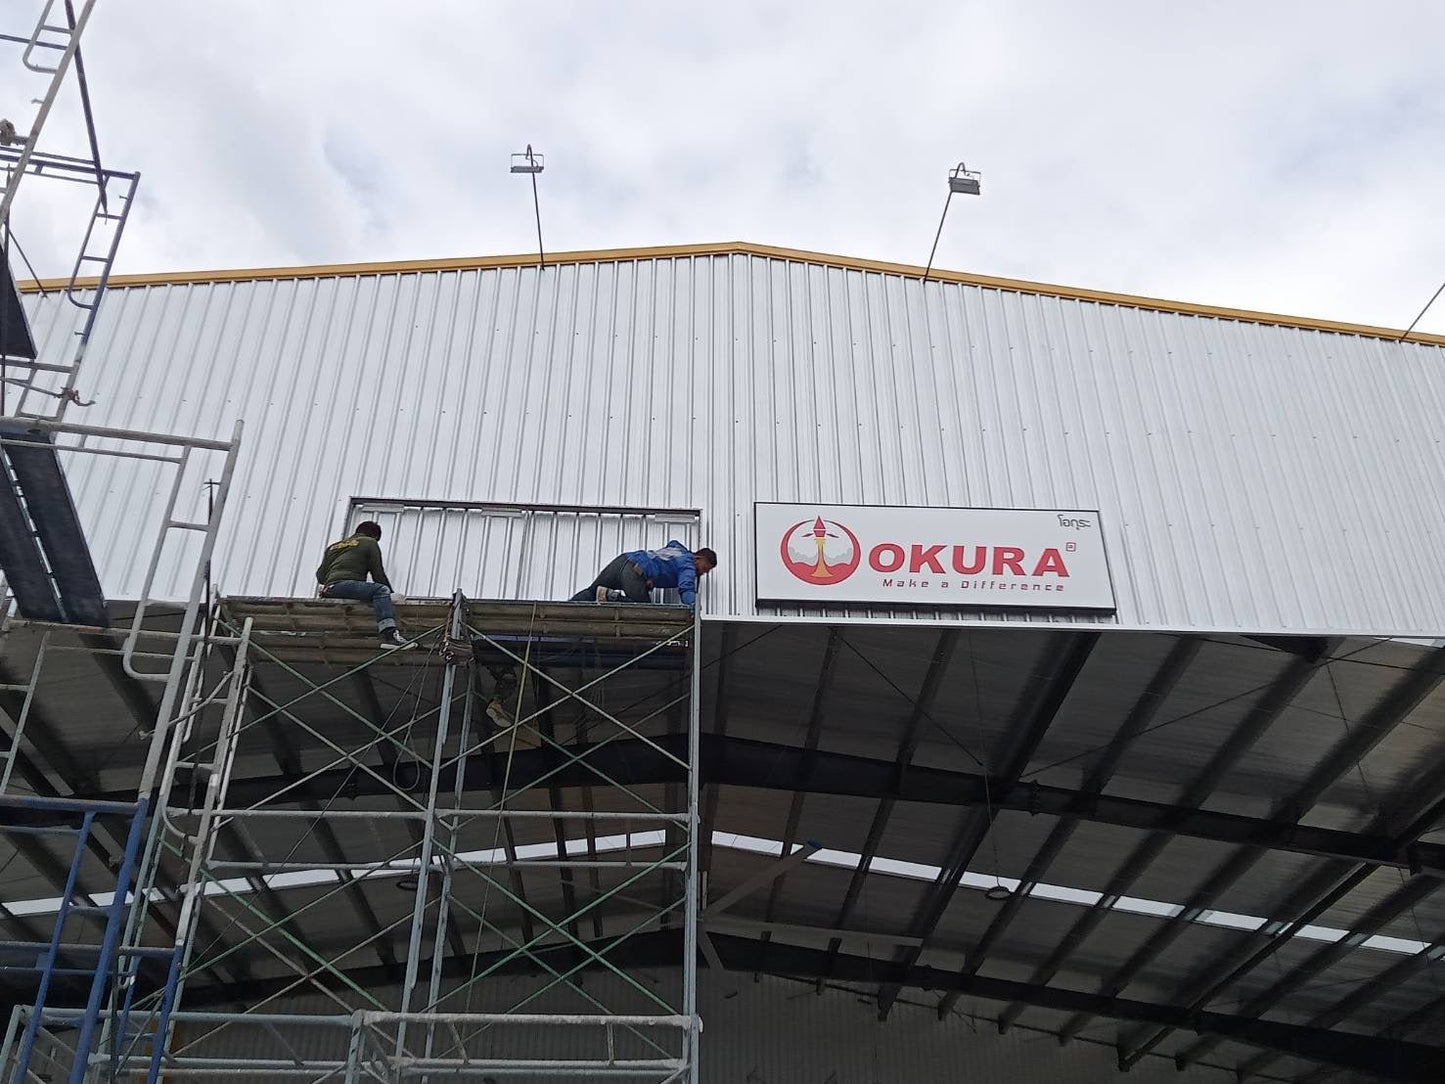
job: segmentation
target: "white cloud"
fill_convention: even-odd
[[[910,262],[926,259],[950,167],[961,157],[984,173],[985,197],[955,200],[937,262],[943,266],[1117,290],[1403,326],[1445,276],[1445,235],[1432,228],[1445,158],[1445,73],[1434,56],[1445,10],[1424,0],[1381,8],[1349,3],[1163,5],[1133,1],[1000,5],[842,0],[718,5],[422,2],[403,5],[357,0],[199,4],[182,0],[107,0],[98,7],[86,53],[107,160],[144,173],[143,200],[121,253],[123,270],[150,270],[530,251],[535,241],[529,185],[507,172],[508,155],[531,142],[549,158],[541,183],[545,237],[551,249],[741,239]],[[16,213],[20,240],[58,260],[60,229],[37,194]],[[1444,304],[1421,327],[1445,332]]]

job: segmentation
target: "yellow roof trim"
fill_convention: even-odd
[[[1164,312],[1398,340],[1404,331],[1382,327],[1184,302],[934,268],[929,277],[938,281]],[[538,258],[533,254],[492,256],[141,274],[111,276],[110,287],[220,283],[473,270],[534,266]],[[547,255],[548,264],[603,263],[700,256],[746,255],[908,277],[922,277],[924,267],[743,242],[715,243],[558,252]],[[17,282],[21,292],[66,286],[66,279]],[[1445,334],[1411,333],[1409,342],[1445,345]],[[77,279],[78,286],[94,286],[96,278]]]

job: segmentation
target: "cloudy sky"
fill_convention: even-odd
[[[535,247],[530,187],[507,169],[510,154],[530,142],[547,156],[539,188],[548,249],[742,240],[914,263],[926,260],[952,166],[961,159],[984,174],[984,197],[954,200],[936,262],[945,268],[1404,327],[1445,277],[1445,5],[1431,0],[1162,3],[1157,0],[890,1],[568,2],[465,0],[99,0],[84,49],[106,163],[143,172],[142,195],[122,248],[121,270],[146,271],[511,253]],[[16,205],[15,234],[48,273],[71,247],[63,200],[36,184]],[[0,109],[16,114],[24,97],[13,46],[6,46]],[[67,101],[46,142],[53,151],[77,147],[74,104]],[[1419,327],[1445,333],[1445,297]]]

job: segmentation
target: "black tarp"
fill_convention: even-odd
[[[0,353],[11,358],[34,360],[36,356],[36,348],[11,270],[0,260]]]

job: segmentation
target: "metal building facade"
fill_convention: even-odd
[[[931,282],[837,258],[790,258],[735,245],[733,251],[597,254],[536,266],[365,268],[114,284],[90,350],[82,393],[97,404],[75,417],[97,425],[214,435],[246,419],[245,449],[214,574],[226,594],[308,594],[318,551],[341,528],[352,498],[620,506],[702,512],[698,539],[717,548],[723,563],[703,594],[707,616],[776,619],[781,611],[754,604],[751,513],[754,501],[1100,509],[1119,609],[1112,617],[851,611],[832,618],[999,622],[1090,621],[1123,627],[1437,636],[1445,626],[1445,582],[1434,565],[1445,533],[1445,349],[1433,342],[1399,344],[1376,335],[1159,309],[962,280]],[[77,458],[71,475],[109,595],[137,594],[150,540],[133,538],[153,498],[141,466]],[[398,588],[416,595],[481,585],[488,552],[455,552],[401,532],[387,540]],[[76,312],[55,294],[29,297],[32,323],[45,352],[63,352]],[[541,582],[585,582],[606,552],[555,551],[555,567]],[[163,566],[158,597],[181,597],[180,559]]]

